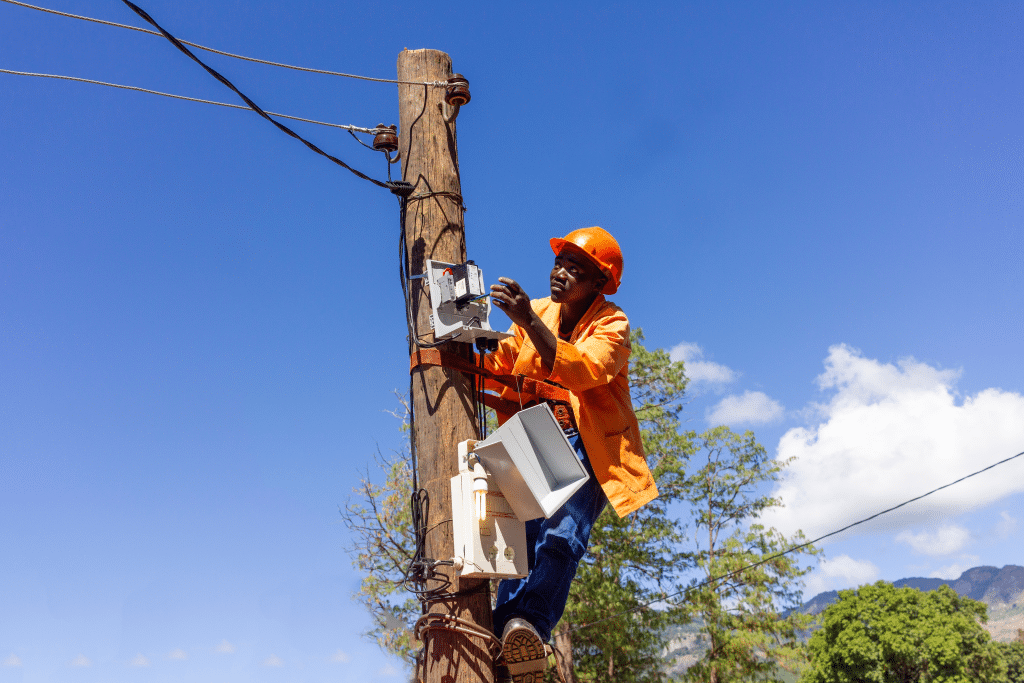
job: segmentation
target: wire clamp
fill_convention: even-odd
[[[402,198],[408,198],[413,192],[415,188],[412,184],[406,181],[389,181],[383,184],[395,195]]]

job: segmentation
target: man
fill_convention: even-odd
[[[497,351],[487,356],[486,367],[496,374],[528,377],[555,383],[570,391],[570,409],[562,426],[591,478],[551,518],[526,521],[529,575],[523,579],[500,582],[494,619],[496,633],[501,633],[504,659],[513,683],[539,682],[547,663],[544,645],[563,612],[578,564],[586,551],[592,526],[608,502],[623,517],[659,495],[643,453],[638,423],[632,408],[628,381],[629,323],[623,311],[603,297],[618,291],[624,262],[619,245],[607,231],[592,226],[549,241],[556,256],[550,278],[551,297],[532,301],[516,281],[504,277],[491,287],[492,301],[513,320],[512,337],[502,341]],[[521,398],[516,391],[501,386],[502,397],[517,403]]]

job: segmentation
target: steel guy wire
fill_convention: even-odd
[[[164,29],[142,9],[128,0],[122,1],[142,18],[153,26],[176,47],[186,55],[201,66],[211,75],[238,95],[250,108],[282,131],[301,142],[311,150],[348,170],[357,176],[389,191],[393,191],[393,185],[370,177],[324,151],[283,124],[272,118],[261,108],[226,78],[202,61],[176,38]]]
[[[216,54],[246,61],[300,71],[378,82],[411,85],[420,85],[440,87],[447,86],[447,81],[430,81],[426,82],[412,81],[404,81],[363,76],[327,70],[303,67],[249,57],[224,51],[187,41],[181,40],[183,44]],[[160,32],[133,26],[60,11],[13,0],[0,0],[7,3],[14,5],[60,16],[131,30],[156,36],[163,36]]]
[[[80,82],[158,95],[170,98],[231,108],[252,111],[251,107],[179,95],[133,86],[118,84],[71,76],[18,71],[0,68],[0,72],[13,75],[28,76]],[[391,129],[369,128],[325,122],[301,117],[272,112],[266,112],[268,115],[346,130],[350,132],[359,132],[369,134],[374,134]]]
[[[1024,455],[1023,451],[958,479],[894,506],[852,523],[814,539],[787,549],[756,562],[719,576],[713,577],[677,592],[661,596],[657,599],[568,630],[569,635],[599,624],[627,615],[655,604],[733,577],[741,573],[765,564],[786,555],[814,544],[910,504]]]

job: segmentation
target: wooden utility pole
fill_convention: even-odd
[[[407,203],[405,220],[410,276],[424,273],[426,258],[457,264],[466,260],[463,210],[454,119],[444,99],[445,87],[399,84],[400,118],[399,137],[403,179],[415,187]],[[426,556],[447,561],[454,556],[450,480],[458,473],[457,443],[477,435],[472,383],[460,372],[434,367],[422,367],[414,370],[411,401],[414,412],[413,439],[417,453],[419,484],[429,494],[429,516],[426,522]],[[427,631],[423,661],[416,674],[421,683],[494,683],[493,663],[484,639],[448,630]],[[487,582],[458,582],[451,567],[440,567],[452,580],[451,591],[480,588],[473,593],[430,604],[430,611],[452,615],[490,630],[493,626]],[[401,51],[397,65],[398,81],[423,82],[446,81],[453,74],[449,55],[432,49]],[[408,282],[415,333],[430,341],[430,301],[425,279]],[[449,344],[466,352],[469,345]]]

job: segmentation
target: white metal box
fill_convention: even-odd
[[[482,271],[474,264],[453,264],[427,259],[425,265],[425,275],[429,292],[432,312],[429,318],[435,341],[448,340],[471,342],[478,338],[499,340],[511,336],[506,333],[492,330],[488,321],[491,305],[485,289]]]
[[[565,503],[590,477],[546,403],[542,403],[517,413],[488,438],[475,444],[474,451],[493,481],[502,492],[518,518],[524,521],[542,517],[548,518]]]
[[[453,535],[457,569],[460,559],[462,564],[459,575],[468,578],[519,578],[528,575],[528,561],[524,523],[517,518],[501,491],[490,490],[486,492],[486,515],[483,520],[479,519],[473,486],[474,474],[464,471],[451,479]]]

